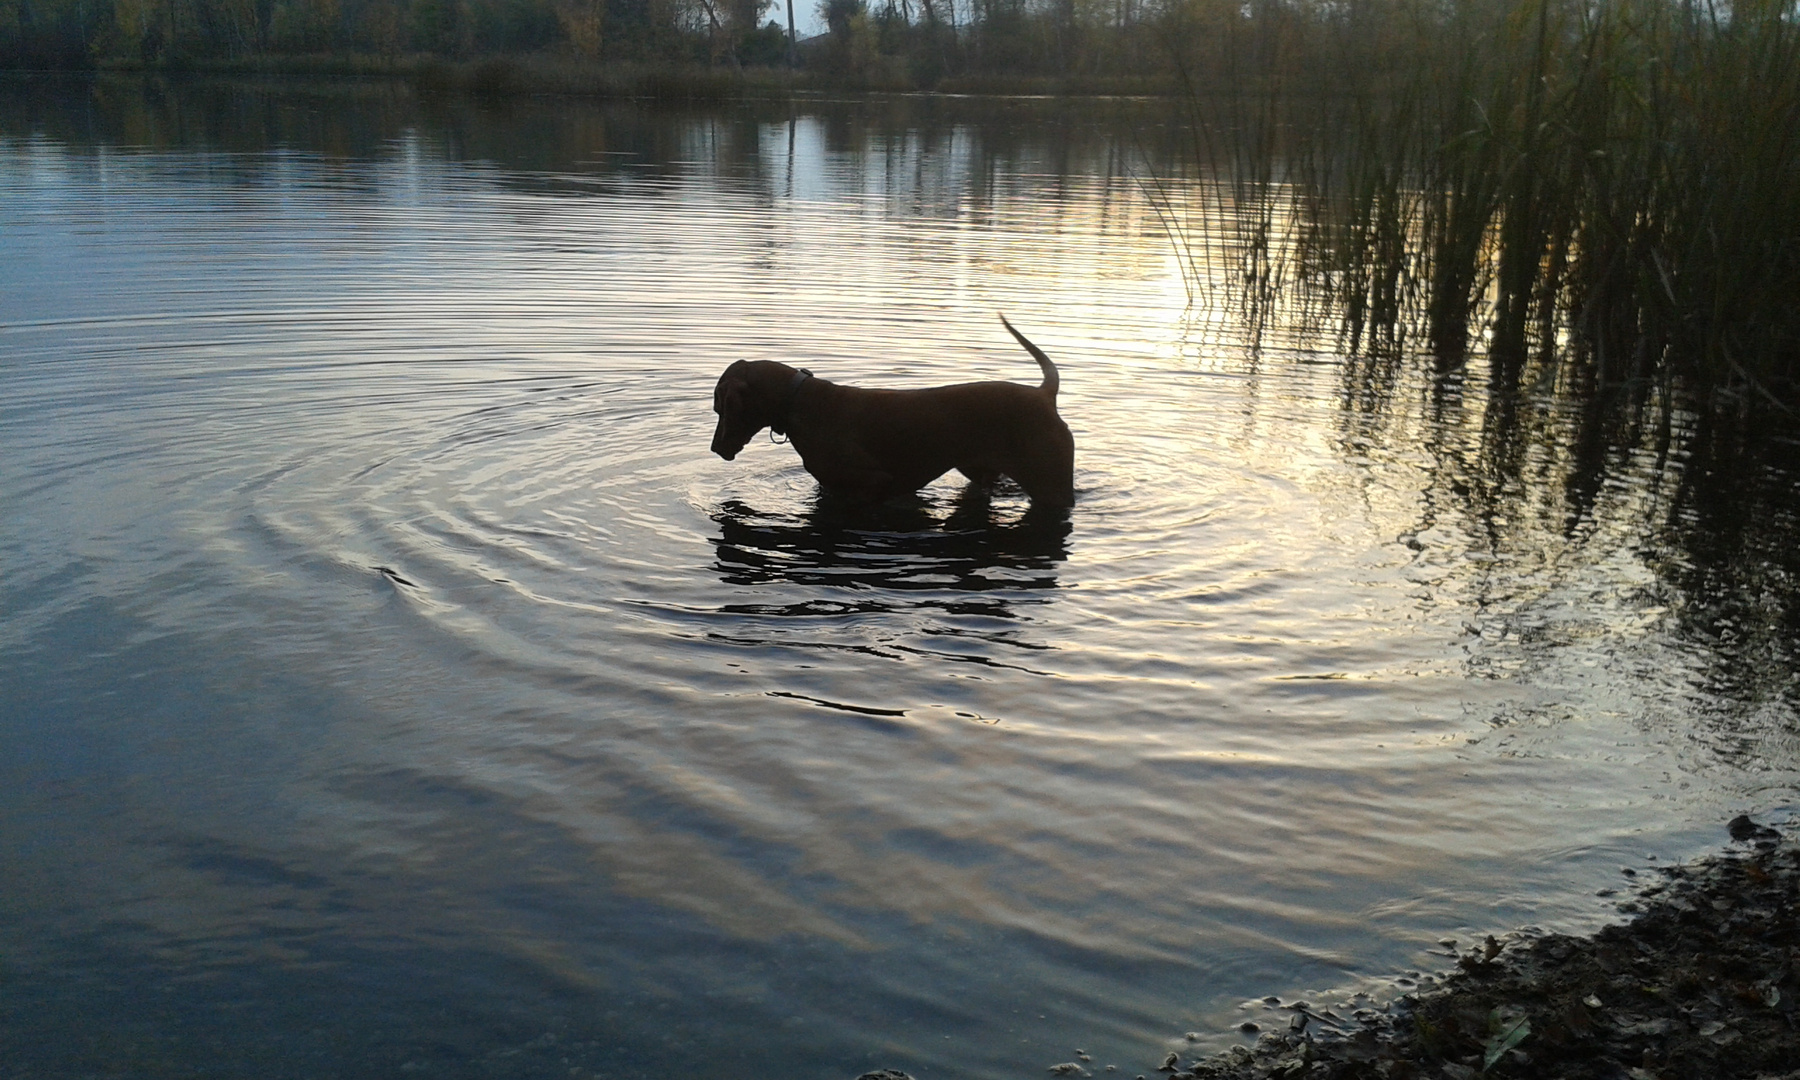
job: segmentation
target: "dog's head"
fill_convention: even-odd
[[[769,423],[753,380],[753,367],[748,361],[737,360],[722,374],[715,388],[713,409],[719,416],[710,449],[727,461],[733,460],[755,434]]]

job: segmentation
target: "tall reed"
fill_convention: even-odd
[[[1673,378],[1713,396],[1749,395],[1800,408],[1800,25],[1793,0],[1738,0],[1727,10],[1707,0],[1356,0],[1305,8],[1258,0],[1214,15],[1213,33],[1184,36],[1182,69],[1220,74],[1207,86],[1191,80],[1189,127],[1218,199],[1230,198],[1241,218],[1234,272],[1248,311],[1267,306],[1271,268],[1281,267],[1289,303],[1334,311],[1349,350],[1357,354],[1421,342],[1447,368],[1481,351],[1496,389],[1572,379],[1590,384]]]

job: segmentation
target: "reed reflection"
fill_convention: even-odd
[[[1642,691],[1643,724],[1679,723],[1721,759],[1785,769],[1793,760],[1800,698],[1794,642],[1800,639],[1800,520],[1794,499],[1800,465],[1787,423],[1748,402],[1734,410],[1678,386],[1642,380],[1608,387],[1583,379],[1549,382],[1530,391],[1495,387],[1480,362],[1446,373],[1417,355],[1389,364],[1372,357],[1343,365],[1340,375],[1340,453],[1361,461],[1422,450],[1427,478],[1404,542],[1415,552],[1410,577],[1431,589],[1431,603],[1457,596],[1468,612],[1468,674],[1487,679],[1521,678],[1547,686],[1583,678],[1579,665],[1620,663],[1613,643],[1635,634],[1666,642],[1656,663],[1634,662],[1628,684]],[[1498,715],[1494,723],[1509,724],[1563,708],[1554,703]]]
[[[1790,758],[1800,730],[1800,666],[1794,644],[1800,640],[1800,519],[1794,492],[1800,485],[1800,442],[1759,430],[1754,425],[1713,416],[1703,417],[1685,445],[1686,457],[1659,532],[1666,543],[1655,568],[1662,579],[1679,589],[1684,601],[1675,614],[1681,633],[1704,659],[1703,689],[1738,707],[1726,714],[1725,729],[1764,728],[1786,740]],[[1712,722],[1718,710],[1707,710],[1706,719]]]
[[[733,603],[722,610],[740,614],[799,616],[928,609],[1015,619],[1018,604],[1048,602],[1046,593],[1058,587],[1057,568],[1067,559],[1071,522],[1067,512],[1033,507],[1015,518],[1001,512],[986,489],[971,483],[958,494],[947,517],[940,518],[932,501],[924,497],[894,500],[875,507],[851,505],[822,492],[805,515],[767,514],[737,500],[726,501],[714,518],[721,532],[713,539],[716,573],[730,586],[759,586],[784,583],[841,590],[833,595],[783,603]]]

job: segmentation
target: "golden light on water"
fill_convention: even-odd
[[[14,724],[0,828],[21,865],[4,932],[48,971],[95,962],[84,941],[211,971],[241,999],[322,970],[354,970],[418,1029],[566,987],[566,1022],[652,1055],[670,1030],[705,1033],[765,1062],[791,1062],[792,1020],[831,1051],[876,1044],[979,1076],[1016,1075],[1020,1041],[1087,1023],[1119,1050],[1224,1021],[1271,979],[1333,987],[1420,965],[1420,942],[1523,922],[1575,926],[1603,916],[1590,893],[1633,853],[1680,850],[1718,804],[1769,780],[1762,764],[1694,744],[1676,719],[1696,699],[1739,717],[1706,678],[1719,653],[1687,636],[1674,547],[1645,532],[1670,476],[1652,453],[1622,449],[1602,473],[1569,449],[1579,418],[1551,400],[1509,435],[1477,396],[1415,364],[1385,372],[1283,311],[1253,335],[1227,259],[1193,295],[1120,131],[1025,113],[999,124],[821,105],[794,118],[529,102],[505,117],[360,114],[365,127],[302,145],[277,108],[267,146],[230,153],[186,142],[143,101],[84,135],[0,136],[0,332],[7,343],[0,505],[15,507],[0,565],[10,596],[5,674],[45,722]],[[732,464],[706,453],[711,384],[732,359],[780,359],[850,384],[903,387],[1036,374],[995,316],[1002,311],[1056,359],[1078,448],[1077,511],[1045,529],[1006,491],[970,520],[956,479],[865,517],[835,515],[787,447],[756,441]],[[336,1024],[369,1007],[313,989],[296,998]],[[1196,191],[1184,230],[1225,209]]]

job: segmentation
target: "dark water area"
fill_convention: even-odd
[[[1708,410],[1650,386],[1491,397],[1480,366],[1351,357],[1299,315],[1248,328],[1227,284],[1193,291],[1141,178],[1162,121],[1151,104],[896,98],[667,107],[554,99],[428,100],[387,85],[100,82],[0,83],[0,1055],[9,1076],[731,1076],[845,1078],[884,1065],[926,1078],[1038,1076],[1079,1049],[1134,1076],[1176,1045],[1227,1046],[1263,994],[1393,996],[1448,962],[1439,942],[1529,925],[1579,932],[1605,921],[1621,870],[1711,849],[1734,813],[1786,814],[1800,776],[1795,440],[1752,410]],[[1045,522],[1012,490],[984,498],[946,477],[913,499],[865,512],[824,503],[790,448],[757,440],[732,464],[709,455],[712,383],[733,359],[780,359],[861,386],[1037,378],[994,313],[1000,310],[1056,358],[1078,451],[1076,510]]]

